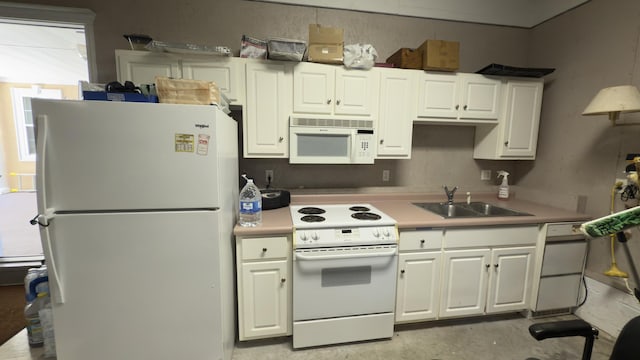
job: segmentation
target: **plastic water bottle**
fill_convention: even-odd
[[[252,179],[247,178],[246,175],[242,175],[247,181],[247,182],[240,192],[239,219],[240,226],[247,227],[254,227],[261,224],[262,216],[262,197],[259,189],[254,183]]]
[[[47,293],[39,293],[35,300],[27,303],[25,307],[24,314],[26,321],[26,325],[29,345],[33,347],[39,347],[44,345],[44,335],[42,326],[39,315],[39,311],[44,308],[46,300]]]

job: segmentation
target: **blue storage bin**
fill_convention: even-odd
[[[142,94],[136,93],[111,93],[96,91],[83,91],[83,99],[86,100],[113,101],[138,102],[145,102],[158,103],[158,97],[154,95],[147,96]]]

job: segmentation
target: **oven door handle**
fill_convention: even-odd
[[[388,251],[382,252],[356,253],[345,253],[329,255],[304,255],[300,253],[294,253],[297,260],[323,260],[342,259],[355,258],[386,257],[396,255],[397,249],[394,248]]]

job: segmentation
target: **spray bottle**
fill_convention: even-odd
[[[509,173],[503,170],[499,171],[497,176],[498,180],[502,175],[502,182],[498,190],[498,199],[503,199],[505,200],[509,198],[509,190],[508,179]]]

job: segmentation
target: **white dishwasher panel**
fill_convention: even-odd
[[[574,275],[568,275],[543,278],[540,281],[540,288],[536,310],[537,311],[574,307],[577,305],[580,286],[581,274],[576,274]]]
[[[577,274],[582,273],[585,256],[587,248],[587,243],[584,239],[583,241],[555,242],[548,242],[545,247],[541,276],[568,274]]]

